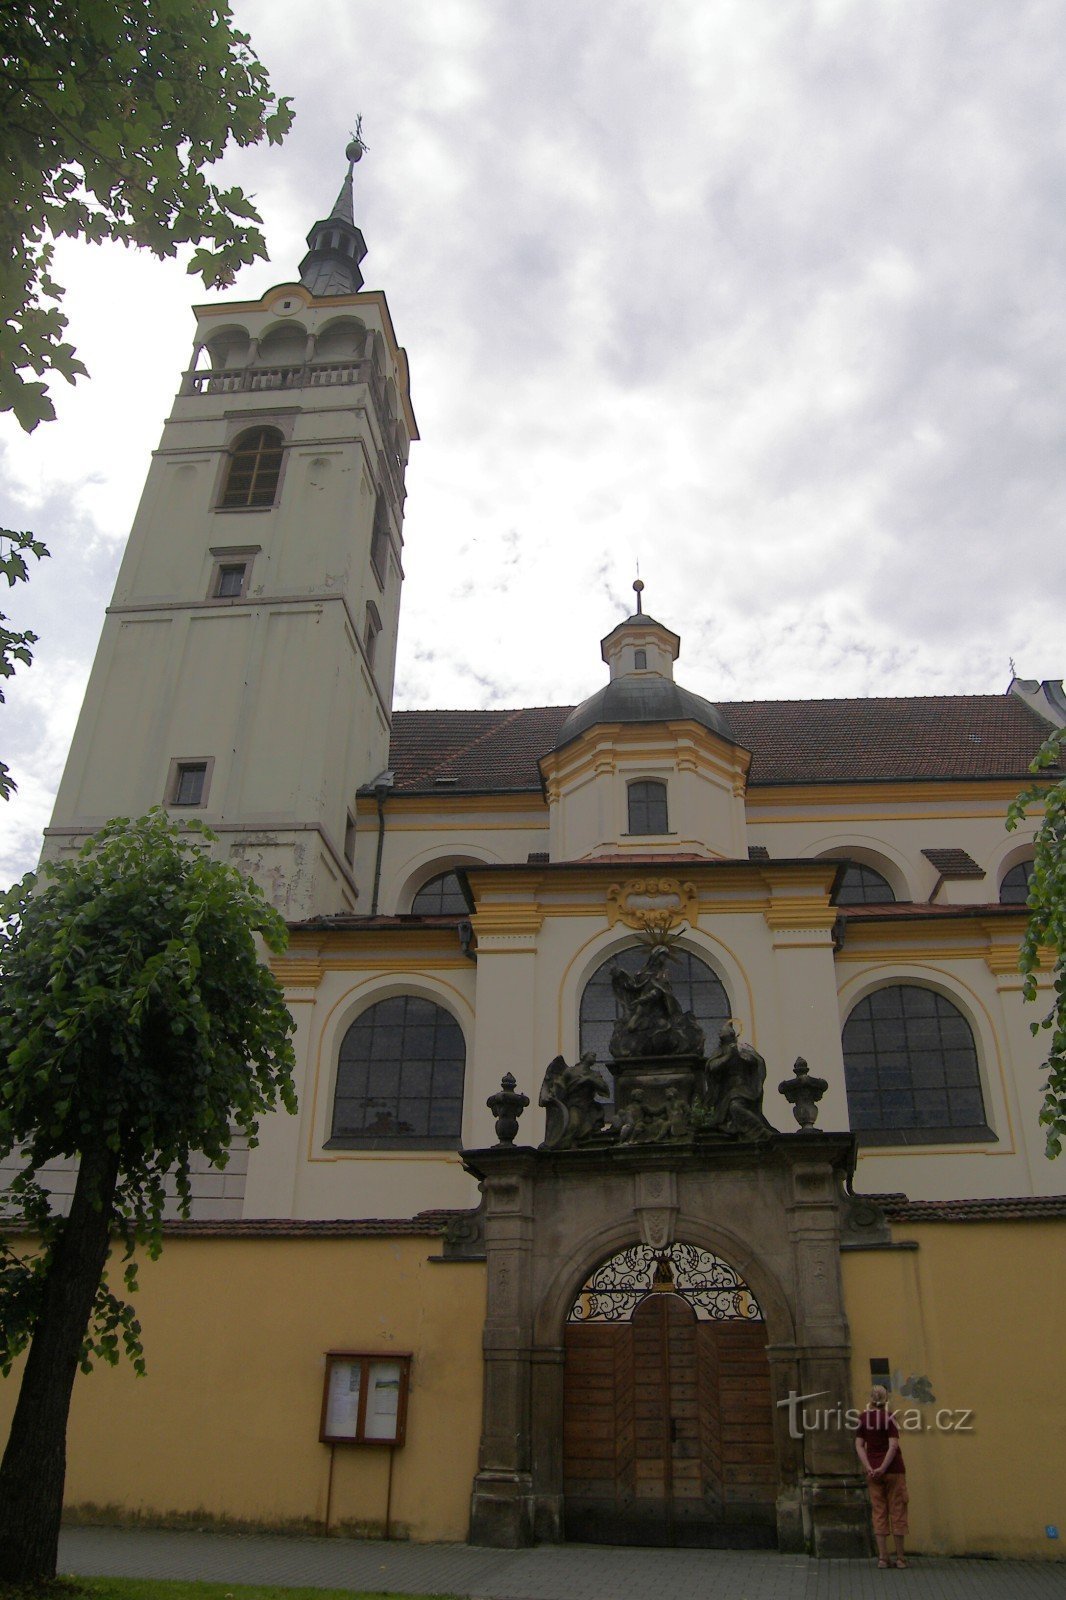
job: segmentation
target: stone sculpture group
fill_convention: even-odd
[[[613,966],[610,979],[619,1004],[619,1016],[608,1045],[614,1074],[614,1092],[593,1051],[587,1049],[572,1066],[559,1055],[548,1066],[538,1098],[547,1115],[543,1150],[563,1150],[592,1143],[625,1145],[674,1143],[704,1136],[762,1142],[776,1133],[761,1109],[767,1069],[763,1058],[753,1047],[741,1043],[731,1021],[721,1027],[717,1048],[707,1056],[703,1029],[692,1012],[682,1009],[667,974],[672,952],[665,942],[654,942],[642,968],[635,975]],[[797,1063],[796,1078],[781,1086],[802,1129],[813,1127],[816,1101],[827,1086],[823,1080],[809,1077],[806,1063]]]

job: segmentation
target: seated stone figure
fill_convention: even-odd
[[[568,1065],[562,1056],[558,1056],[549,1064],[541,1088],[538,1102],[547,1111],[545,1137],[541,1149],[564,1149],[584,1140],[601,1129],[604,1122],[604,1102],[610,1100],[610,1086],[595,1064],[595,1053],[589,1049],[583,1053],[576,1064]]]
[[[643,967],[632,976],[615,964],[611,970],[611,983],[623,1011],[610,1039],[610,1056],[615,1059],[702,1054],[705,1047],[704,1035],[694,1015],[683,1011],[673,992],[667,972],[672,953],[666,945],[655,945],[651,949]]]
[[[735,1027],[727,1022],[720,1030],[718,1049],[705,1062],[706,1093],[704,1126],[714,1131],[748,1139],[764,1139],[774,1131],[762,1112],[762,1100],[766,1069],[764,1059],[751,1046],[739,1044]]]

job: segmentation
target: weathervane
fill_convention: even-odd
[[[363,153],[369,149],[362,136],[362,113],[357,114],[356,126],[345,152],[346,157],[352,165],[359,161]]]

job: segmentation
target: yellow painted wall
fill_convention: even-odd
[[[428,1258],[441,1250],[438,1238],[172,1238],[158,1261],[143,1264],[138,1302],[149,1375],[138,1380],[127,1363],[76,1380],[68,1440],[67,1506],[114,1506],[149,1517],[198,1511],[265,1524],[323,1524],[331,1450],[318,1441],[325,1350],[412,1353],[406,1444],[395,1451],[392,1492],[392,1536],[428,1540],[465,1539],[481,1424],[481,1340],[484,1317],[484,1267],[477,1263],[434,1265]],[[389,1451],[373,1445],[336,1447],[330,1525],[383,1532]],[[18,1371],[0,1387],[0,1429],[5,1438],[18,1382]]]
[[[916,1239],[919,1250],[845,1253],[841,1261],[853,1352],[853,1393],[860,1404],[869,1390],[869,1359],[887,1356],[894,1372],[929,1376],[937,1403],[922,1406],[893,1395],[898,1412],[920,1411],[924,1431],[902,1434],[911,1498],[911,1544],[917,1552],[1060,1558],[1066,1550],[1066,1475],[1060,1454],[1066,1419],[1062,1366],[1066,1310],[1066,1275],[1063,1271],[1066,1222],[1008,1222],[908,1224],[894,1227],[895,1240]],[[967,1431],[937,1429],[937,1412],[971,1410]],[[1047,1524],[1060,1528],[1059,1542],[1046,1538]]]

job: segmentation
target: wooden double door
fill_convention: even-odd
[[[585,1542],[742,1548],[776,1546],[777,1475],[765,1324],[737,1320],[699,1321],[689,1303],[673,1293],[648,1293],[626,1323],[567,1323],[565,1337],[564,1420],[565,1527],[567,1539]]]

